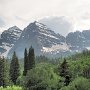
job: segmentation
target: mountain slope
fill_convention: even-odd
[[[17,42],[10,51],[8,55],[11,56],[13,52],[13,51],[17,51],[16,52],[19,57],[22,57],[24,52],[25,47],[26,48],[30,48],[31,44],[33,46],[35,50],[35,54],[38,55],[44,54],[49,52],[48,51],[48,50],[45,49],[49,49],[51,48],[52,50],[50,50],[50,54],[51,52],[54,53],[54,51],[54,50],[55,50],[55,52],[58,51],[60,51],[61,48],[60,47],[64,46],[67,47],[68,48],[67,44],[66,46],[65,45],[65,37],[61,36],[63,35],[57,34],[53,31],[48,28],[47,27],[47,26],[41,23],[35,21],[35,22],[32,23],[27,26],[22,33],[18,41]],[[57,47],[56,50],[52,48],[54,47]],[[63,51],[63,48],[62,49]]]
[[[0,51],[2,55],[7,55],[7,52],[9,57],[12,56],[13,52],[16,51],[16,52],[18,56],[18,57],[23,58],[24,50],[25,48],[29,49],[32,45],[35,50],[35,54],[36,56],[40,55],[44,55],[50,57],[57,57],[69,55],[77,52],[81,52],[83,50],[90,49],[90,30],[85,30],[81,32],[79,31],[69,33],[66,37],[66,38],[63,36],[59,34],[57,34],[45,25],[36,21],[32,23],[30,23],[22,32],[19,28],[15,26],[11,28],[10,28],[2,33],[0,40]]]
[[[5,32],[2,32],[0,40],[0,54],[4,56],[7,56],[7,54],[9,51],[19,38],[22,32],[22,30],[21,30],[16,26],[14,26],[10,28],[9,29],[4,31]]]
[[[66,43],[72,47],[70,49],[73,51],[81,51],[89,48],[87,47],[90,47],[90,30],[85,30],[81,32],[79,31],[69,33],[66,37]]]

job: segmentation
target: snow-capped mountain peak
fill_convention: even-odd
[[[16,26],[12,26],[14,27],[11,27],[7,30],[3,31],[5,32],[2,32],[0,40],[0,53],[5,56],[7,55],[9,51],[19,38],[22,32],[22,30],[21,30]]]
[[[45,25],[36,21],[34,22],[29,24],[23,31],[18,41],[17,42],[10,51],[8,55],[10,55],[14,52],[12,51],[16,51],[16,53],[20,56],[22,56],[25,48],[28,48],[32,45],[34,48],[37,56],[38,55],[39,55],[43,53],[43,47],[48,48],[53,47],[53,45],[58,45],[59,44],[60,45],[65,42],[65,37],[64,37],[61,35],[57,34],[53,31],[51,30]]]
[[[9,30],[13,31],[11,30],[16,30],[20,29],[16,26],[13,26],[8,29]]]
[[[56,56],[60,57],[60,55],[64,55],[63,56],[68,54],[70,55],[72,53],[79,52],[86,49],[89,49],[90,45],[90,30],[86,30],[82,32],[78,31],[70,33],[66,36],[66,38],[60,34],[58,34],[53,31],[45,25],[36,21],[34,22],[29,24],[23,31],[21,30],[16,26],[14,26],[5,31],[1,34],[0,43],[0,51],[2,55],[7,55],[8,53],[8,56],[12,56],[12,55],[15,50],[19,58],[23,58],[24,49],[26,48],[29,49],[31,45],[32,45],[35,51],[35,54],[36,56],[41,55],[45,55],[50,57],[50,56],[54,57]]]

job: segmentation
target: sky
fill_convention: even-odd
[[[52,16],[56,17],[60,17],[64,16],[68,18],[68,20],[70,20],[72,26],[73,24],[73,28],[72,31],[79,30],[81,31],[85,29],[90,29],[90,0],[0,0],[0,32],[1,32],[6,29],[10,27],[15,25],[22,29],[29,24],[29,23],[34,21],[35,20],[39,20],[45,17],[52,17]]]

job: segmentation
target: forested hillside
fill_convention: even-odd
[[[31,46],[29,50],[25,49],[24,55],[24,59],[23,60],[19,60],[16,53],[14,51],[14,53],[11,60],[8,60],[3,57],[0,58],[0,90],[90,90],[90,51],[83,51],[82,53],[78,53],[74,55],[64,58],[53,59],[51,60],[44,56],[36,57],[35,56],[34,48]]]

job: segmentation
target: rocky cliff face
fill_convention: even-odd
[[[9,29],[4,31],[5,32],[2,32],[0,39],[0,54],[6,56],[8,52],[16,42],[19,38],[22,32],[22,30],[21,30],[16,26],[14,26],[10,28]]]
[[[51,30],[45,25],[41,23],[35,21],[35,22],[32,23],[27,26],[22,33],[19,39],[12,49],[10,50],[9,54],[10,56],[12,52],[15,51],[16,51],[17,55],[22,56],[23,56],[24,49],[26,48],[30,48],[31,45],[34,47],[36,55],[44,54],[46,53],[50,53],[48,52],[53,53],[53,52],[55,53],[57,51],[61,51],[58,49],[62,49],[60,48],[65,46],[67,47],[67,45],[65,45],[65,37],[59,34],[57,34],[53,31]],[[64,48],[62,48],[63,51]]]
[[[69,48],[73,51],[81,51],[89,48],[87,47],[90,47],[90,30],[85,30],[82,32],[78,31],[69,33],[66,38],[66,40],[67,44],[71,46],[71,48]]]
[[[24,50],[25,48],[29,49],[32,45],[33,49],[34,47],[35,53],[36,56],[41,55],[45,55],[49,57],[60,57],[61,55],[64,56],[69,54],[70,55],[71,53],[80,52],[83,50],[88,49],[90,49],[90,30],[85,30],[81,32],[79,31],[69,33],[66,37],[65,37],[61,35],[56,33],[49,28],[45,25],[41,23],[34,21],[36,22],[31,23],[22,31],[17,27],[16,26],[12,27],[5,31],[1,34],[0,43],[0,51],[2,54],[3,55],[8,53],[9,58],[11,55],[12,57],[13,52],[16,51],[16,52],[18,56],[18,57],[23,58]]]

